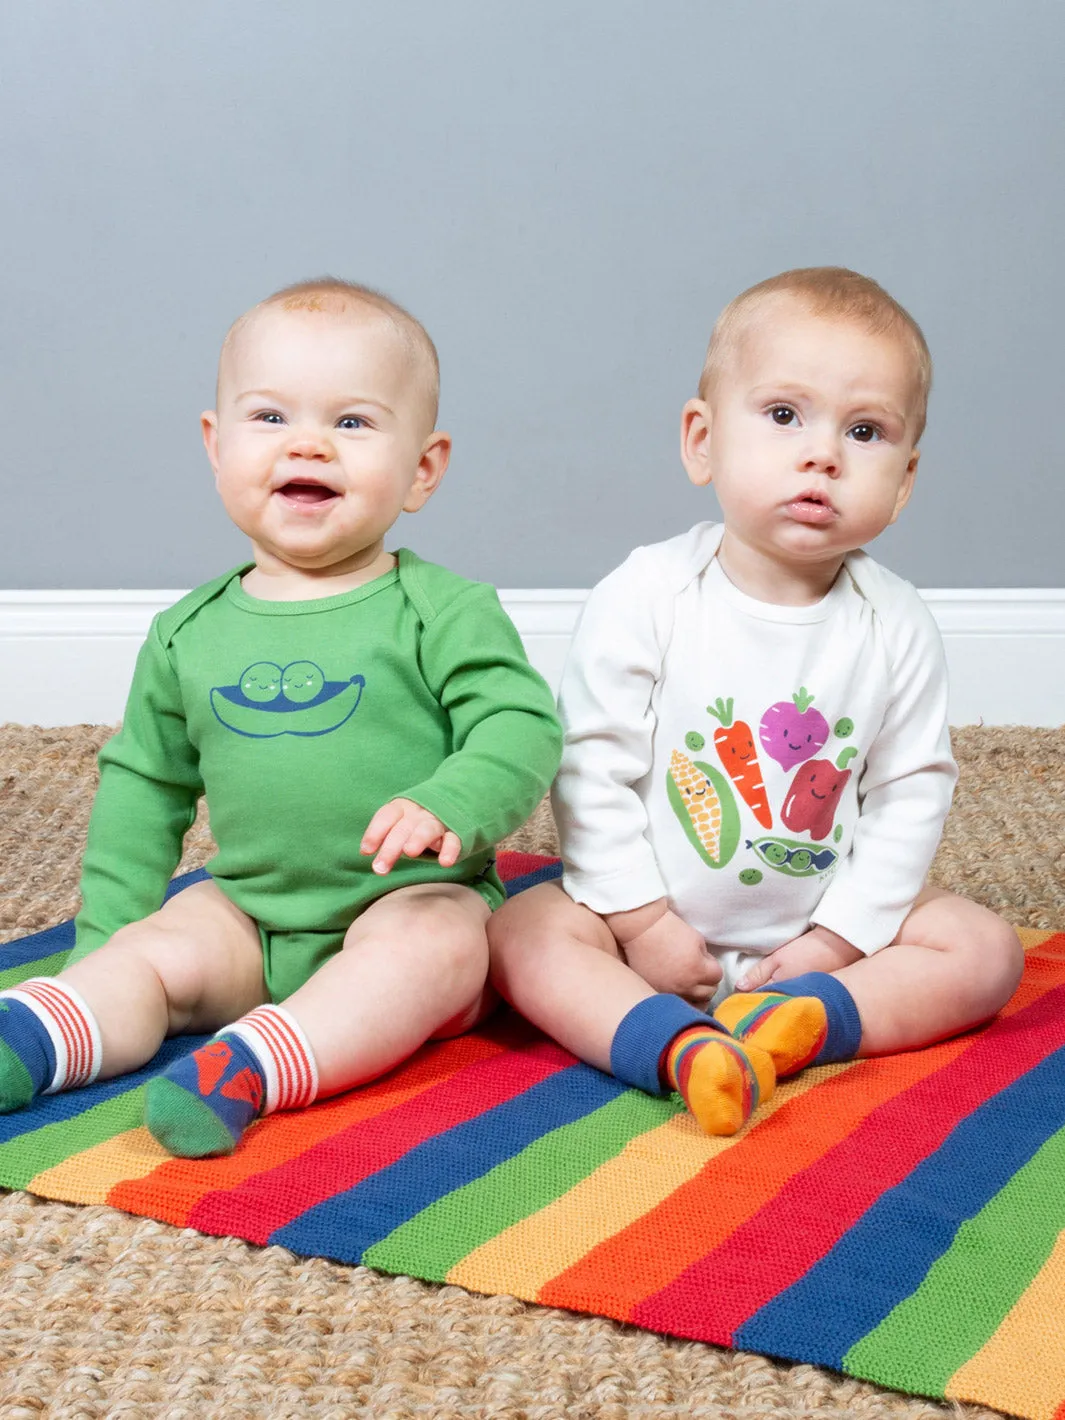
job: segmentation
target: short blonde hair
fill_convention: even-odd
[[[327,275],[286,286],[270,295],[239,317],[230,328],[223,342],[220,364],[243,328],[261,311],[277,307],[287,311],[313,311],[342,315],[359,306],[367,307],[384,315],[394,327],[407,349],[415,379],[425,406],[430,430],[435,427],[439,404],[439,359],[435,345],[425,328],[410,312],[383,293],[373,288]]]
[[[763,307],[776,295],[792,296],[812,315],[830,317],[861,326],[870,333],[896,335],[908,349],[912,360],[917,442],[924,430],[932,378],[932,360],[923,332],[910,314],[874,280],[843,267],[813,267],[789,270],[761,282],[744,291],[726,306],[713,328],[699,384],[699,397],[708,398],[724,368],[735,358],[740,341]]]

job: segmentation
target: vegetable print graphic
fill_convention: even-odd
[[[813,695],[801,687],[790,701],[780,701],[769,707],[762,718],[760,726],[760,740],[767,753],[786,771],[813,757],[827,742],[830,732],[828,723],[820,712],[812,708]]]
[[[694,761],[674,749],[666,779],[669,801],[687,837],[707,865],[716,869],[724,867],[732,858],[739,842],[740,826],[739,813],[727,781],[720,771],[704,763]]]
[[[718,697],[713,706],[707,706],[707,712],[720,721],[720,726],[714,733],[714,741],[718,756],[741,796],[752,810],[757,821],[765,830],[773,827],[772,815],[750,727],[744,720],[733,720],[734,701],[731,697],[726,701]]]

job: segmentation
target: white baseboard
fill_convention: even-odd
[[[153,615],[181,597],[181,591],[0,591],[0,721],[53,726],[80,723],[114,723],[120,719],[136,655]],[[922,591],[943,633],[951,675],[951,723],[1056,726],[1065,724],[1065,589],[974,589]],[[523,638],[532,662],[556,690],[573,626],[587,593],[580,590],[503,590],[500,596]]]

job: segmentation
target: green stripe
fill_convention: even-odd
[[[961,1225],[949,1250],[936,1261],[917,1290],[847,1352],[842,1361],[845,1373],[930,1395],[942,1396],[951,1377],[986,1344],[1046,1261],[1065,1225],[1065,1128],[1051,1137],[1022,1169],[974,1217]],[[949,1329],[942,1323],[949,1316]]]
[[[731,1031],[732,1035],[740,1039],[744,1038],[747,1031],[768,1011],[793,998],[785,995],[769,995],[737,1022]]]
[[[443,1281],[453,1266],[480,1245],[561,1197],[605,1162],[615,1157],[633,1138],[665,1123],[676,1111],[675,1104],[631,1090],[583,1118],[550,1132],[483,1176],[437,1200],[368,1249],[361,1259],[364,1264],[390,1272]]]
[[[0,990],[7,989],[33,977],[57,975],[65,966],[69,951],[64,949],[63,951],[0,971]]]
[[[37,1174],[120,1133],[143,1124],[143,1084],[116,1096],[78,1115],[17,1136],[0,1145],[0,1186],[12,1189],[25,1189]]]

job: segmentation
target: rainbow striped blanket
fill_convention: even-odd
[[[348,1095],[260,1122],[231,1158],[192,1162],[167,1157],[141,1126],[142,1086],[149,1075],[202,1038],[171,1040],[148,1067],[134,1075],[45,1100],[0,1120],[0,1185],[64,1201],[105,1204],[174,1224],[464,1287],[610,1317],[660,1332],[817,1364],[908,1392],[980,1402],[1034,1420],[1065,1420],[1065,934],[1026,931],[1027,966],[1021,986],[1001,1016],[980,1031],[916,1053],[812,1070],[785,1084],[735,1139],[707,1139],[677,1103],[645,1096],[584,1065],[510,1014],[471,1035],[427,1047],[395,1073]],[[0,948],[0,987],[61,967],[73,930],[68,924]],[[559,871],[549,859],[509,853],[500,862],[512,892]]]

